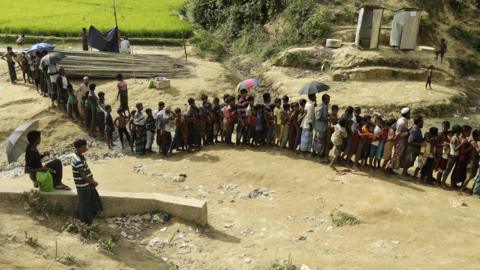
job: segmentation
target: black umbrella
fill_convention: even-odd
[[[53,52],[49,53],[41,59],[40,65],[43,66],[49,65],[53,65],[59,62],[65,58],[66,57],[65,54],[58,52]]]
[[[303,86],[299,92],[300,95],[307,95],[314,94],[327,91],[331,88],[329,86],[323,83],[317,81],[313,81]]]

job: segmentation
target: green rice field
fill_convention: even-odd
[[[68,36],[78,36],[82,28],[92,25],[103,31],[115,27],[115,21],[113,13],[113,0],[0,0],[0,34],[12,34],[25,33],[29,35]],[[118,25],[121,32],[133,37],[150,37],[181,38],[190,36],[193,31],[187,22],[182,21],[176,13],[176,10],[185,0],[116,0]]]

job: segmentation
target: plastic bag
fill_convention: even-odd
[[[55,190],[53,184],[53,177],[51,173],[49,172],[37,172],[36,175],[36,179],[39,184],[40,190],[40,191],[45,192],[52,192]]]
[[[148,85],[148,89],[156,88],[155,87],[155,83],[156,85],[155,81],[156,80],[152,78],[151,80],[150,78]]]

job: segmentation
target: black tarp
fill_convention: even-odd
[[[88,45],[93,48],[97,49],[104,52],[119,52],[118,35],[118,28],[116,27],[112,29],[105,33],[103,33],[98,30],[93,26],[90,26],[88,36]]]

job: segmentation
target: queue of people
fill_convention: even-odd
[[[206,95],[201,95],[199,103],[193,98],[188,98],[186,112],[179,108],[172,109],[163,102],[159,102],[157,109],[145,108],[142,103],[137,103],[133,109],[129,109],[128,87],[121,74],[117,75],[117,95],[120,105],[114,113],[112,106],[105,103],[105,92],[96,92],[96,86],[87,76],[75,91],[60,67],[59,72],[49,89],[58,89],[49,95],[55,103],[86,128],[91,136],[103,138],[111,149],[114,145],[114,133],[117,133],[122,148],[130,147],[131,151],[139,155],[153,153],[155,143],[158,147],[158,152],[165,155],[183,151],[193,151],[212,144],[221,143],[231,146],[255,147],[266,146],[277,146],[295,151],[304,156],[311,155],[316,157],[320,163],[327,164],[340,175],[346,172],[337,169],[338,163],[356,170],[373,170],[391,174],[400,169],[403,176],[412,177],[419,182],[464,191],[469,182],[475,179],[474,192],[480,195],[480,178],[478,174],[480,130],[474,130],[469,126],[451,125],[445,120],[441,131],[432,126],[424,135],[424,119],[418,115],[412,122],[410,108],[402,108],[400,119],[384,119],[379,115],[363,115],[361,108],[348,106],[341,115],[337,105],[330,106],[330,95],[324,94],[318,103],[316,94],[311,94],[306,98],[291,103],[288,96],[274,98],[268,93],[264,93],[259,101],[245,89],[241,89],[237,96],[225,94],[221,100],[216,96],[212,100]],[[412,176],[407,173],[411,168],[414,172]],[[445,184],[450,176],[450,185]]]
[[[176,152],[196,150],[208,145],[223,143],[227,145],[247,147],[276,146],[298,152],[304,156],[311,155],[317,157],[319,162],[327,164],[340,175],[346,172],[337,169],[338,163],[356,170],[373,170],[393,174],[400,168],[403,176],[411,177],[419,182],[464,191],[469,182],[475,179],[474,192],[480,195],[480,178],[478,174],[480,130],[474,130],[469,126],[452,126],[445,120],[441,131],[432,126],[424,135],[424,122],[422,117],[416,116],[411,123],[411,112],[409,108],[402,109],[400,119],[384,119],[380,116],[362,115],[361,108],[347,107],[342,115],[337,105],[330,106],[330,95],[324,94],[319,103],[315,94],[310,95],[306,98],[291,103],[288,96],[273,99],[269,93],[264,93],[260,102],[244,88],[237,96],[225,94],[221,100],[216,96],[212,100],[206,95],[201,95],[199,103],[193,98],[189,98],[186,112],[179,108],[172,109],[163,102],[159,102],[156,110],[145,108],[142,103],[136,103],[134,110],[129,111],[127,84],[119,73],[117,80],[119,107],[114,114],[111,105],[105,104],[105,92],[95,93],[96,84],[90,84],[86,77],[78,90],[82,97],[81,110],[86,117],[84,122],[93,137],[98,131],[112,149],[114,141],[113,134],[117,131],[121,147],[130,147],[133,152],[139,155],[153,153],[153,145],[157,144],[159,153],[166,155]],[[408,174],[409,169],[413,169],[413,176]],[[445,184],[450,176],[450,185]]]

